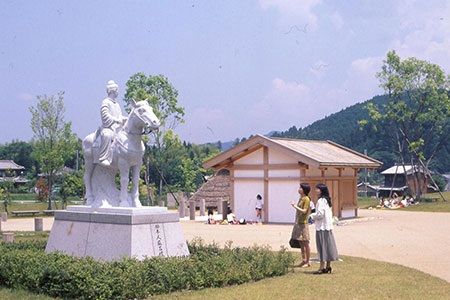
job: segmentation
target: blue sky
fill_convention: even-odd
[[[445,1],[336,1],[306,0],[146,1],[15,1],[1,0],[0,8],[0,144],[16,139],[29,141],[32,137],[28,107],[36,104],[36,95],[55,94],[60,90],[65,90],[66,120],[72,122],[72,130],[82,138],[100,126],[99,106],[105,95],[105,84],[111,78],[119,84],[121,100],[127,79],[136,72],[166,75],[179,92],[179,104],[186,109],[185,123],[175,128],[181,139],[196,143],[224,141],[259,133],[263,134],[273,130],[287,130],[290,126],[304,127],[312,122],[355,103],[364,101],[382,92],[375,77],[388,51],[394,49],[403,58],[413,56],[441,65],[446,72],[450,72],[450,3]]]

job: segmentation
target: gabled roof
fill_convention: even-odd
[[[382,175],[404,174],[406,169],[406,174],[409,175],[413,173],[417,172],[420,170],[423,174],[423,172],[422,168],[419,168],[419,166],[405,165],[405,168],[403,168],[403,165],[396,165],[392,167],[385,170],[386,171],[381,172]]]
[[[381,167],[382,163],[376,160],[357,152],[330,141],[320,141],[293,139],[277,138],[269,138],[261,135],[257,135],[203,163],[204,168],[216,168],[238,159],[251,153],[264,146],[276,150],[297,160],[301,163],[312,166],[316,168],[331,166],[346,166],[360,168],[377,168]]]
[[[21,170],[26,168],[22,166],[15,163],[14,161],[10,160],[0,160],[0,170],[5,170],[9,169],[14,170]]]

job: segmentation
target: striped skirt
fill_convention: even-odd
[[[319,261],[337,261],[338,259],[338,254],[336,245],[332,230],[319,230],[321,231],[316,231],[316,243],[319,259]]]

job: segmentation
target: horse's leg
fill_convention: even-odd
[[[86,160],[85,158],[85,169],[84,180],[86,188],[86,205],[92,205],[95,199],[94,200],[94,195],[92,189],[92,181],[91,181],[94,165],[92,161],[90,160]]]
[[[89,134],[83,141],[82,148],[83,148],[85,164],[85,169],[84,180],[86,188],[86,205],[92,205],[95,199],[92,187],[92,179],[91,181],[94,166],[92,154],[92,147],[94,136],[94,134]]]
[[[118,160],[118,165],[120,172],[120,202],[119,206],[124,207],[129,207],[130,205],[129,201],[128,200],[128,192],[129,174],[130,168],[129,164],[125,160],[121,159]]]
[[[139,199],[139,187],[140,171],[142,164],[140,164],[132,166],[132,186],[131,193],[132,201],[131,205],[134,207],[140,207],[142,206]]]

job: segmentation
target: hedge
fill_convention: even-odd
[[[107,262],[100,262],[90,257],[84,258],[77,258],[67,255],[56,253],[48,254],[44,252],[45,242],[28,241],[9,244],[2,243],[0,247],[0,283],[7,287],[24,289],[37,293],[68,299],[140,299],[147,298],[153,295],[188,289],[194,290],[211,287],[220,287],[254,281],[269,277],[286,274],[293,260],[291,254],[284,249],[274,253],[267,247],[233,248],[229,245],[224,248],[219,248],[216,244],[204,245],[199,240],[188,244],[191,255],[189,257],[173,258],[152,257],[141,261],[124,257],[121,261]]]

